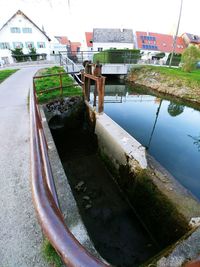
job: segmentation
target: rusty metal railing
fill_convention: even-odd
[[[35,208],[40,225],[44,234],[60,256],[65,264],[69,267],[104,267],[109,266],[93,256],[77,241],[65,224],[64,219],[59,207],[59,204],[56,192],[51,168],[48,156],[48,148],[43,129],[38,106],[36,100],[36,94],[33,86],[30,92],[30,106],[31,140],[31,160],[32,182],[32,195]]]
[[[76,87],[77,86],[81,86],[77,83],[72,83],[67,85],[63,85],[63,83],[62,76],[71,74],[72,75],[76,75],[80,73],[78,72],[71,72],[65,73],[67,72],[61,72],[63,73],[52,74],[48,74],[44,75],[36,76],[33,77],[34,89],[35,87],[35,82],[36,80],[50,77],[59,77],[59,86],[54,87],[46,89],[40,90],[37,91],[38,94],[47,93],[53,91],[60,90],[60,94],[62,97],[63,93],[63,88],[74,86]]]

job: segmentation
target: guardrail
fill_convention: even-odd
[[[33,81],[34,91],[35,89],[35,80],[49,77],[59,77],[59,81],[60,85],[59,86],[46,89],[42,90],[38,90],[37,93],[40,94],[58,90],[59,88],[60,92],[61,97],[63,94],[63,88],[74,86],[81,86],[77,83],[73,83],[68,85],[63,86],[63,82],[62,77],[64,75],[69,75],[67,74],[76,75],[80,73],[78,72],[71,72],[65,73],[67,72],[63,72],[61,73],[55,74],[51,74],[36,76],[33,77]]]
[[[39,109],[37,102],[35,88],[34,89],[34,82],[30,92],[30,116],[31,138],[31,167],[32,181],[31,179],[33,201],[37,216],[43,232],[46,237],[60,256],[64,263],[69,267],[105,267],[110,265],[104,263],[89,253],[72,234],[65,224],[63,216],[60,210],[51,168],[48,156],[48,148],[43,129]]]

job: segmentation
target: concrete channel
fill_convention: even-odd
[[[43,125],[49,149],[49,156],[59,200],[60,207],[64,215],[65,221],[70,230],[83,246],[90,252],[97,257],[113,266],[160,266],[177,267],[196,257],[200,250],[200,242],[198,242],[200,231],[198,227],[200,223],[200,206],[198,201],[184,188],[161,166],[151,157],[146,152],[144,147],[105,114],[99,114],[86,102],[76,97],[62,101],[57,101],[41,107]]]

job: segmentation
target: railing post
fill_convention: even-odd
[[[60,95],[63,96],[63,87],[62,80],[62,76],[63,75],[59,74],[60,82]]]
[[[60,67],[62,65],[61,58],[61,53],[59,51],[59,55]]]

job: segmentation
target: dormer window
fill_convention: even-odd
[[[198,36],[194,35],[192,37],[193,40],[198,40]]]

